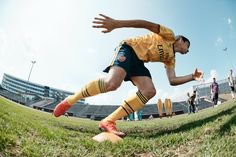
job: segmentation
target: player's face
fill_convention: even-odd
[[[188,42],[183,42],[185,41],[181,40],[181,49],[180,50],[182,54],[187,54],[189,51],[189,46]]]

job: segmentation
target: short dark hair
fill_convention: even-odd
[[[182,35],[178,35],[177,37],[176,35],[176,40],[182,39],[183,41],[188,43],[188,47],[190,47],[190,43],[189,39]]]

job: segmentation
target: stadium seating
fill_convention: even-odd
[[[72,92],[63,91],[61,90],[25,81],[10,75],[4,74],[3,84],[5,84],[0,85],[0,95],[18,103],[44,111],[48,112],[52,112],[58,103],[68,95],[72,94]],[[100,120],[104,118],[111,113],[116,110],[119,106],[115,105],[94,105],[86,104],[84,99],[78,102],[70,108],[67,112],[68,115],[77,117],[94,119],[95,120]],[[209,87],[210,83],[200,85],[192,87],[197,90],[200,98],[197,105],[198,110],[201,110],[213,106],[209,97],[210,93]],[[142,118],[149,118],[150,116],[154,117],[159,117],[159,113],[157,108],[157,104],[146,104],[142,110]],[[179,114],[188,113],[188,108],[189,104],[185,101],[179,102],[173,102],[172,106],[172,110],[175,114]],[[230,90],[226,80],[220,80],[219,85],[220,91],[224,93],[230,92]],[[28,85],[27,88],[33,90],[29,93],[24,91],[22,92],[23,85]],[[220,101],[223,102],[226,100],[219,98]],[[45,92],[42,94],[36,94],[41,92]],[[165,114],[165,109],[163,109],[163,113]],[[45,94],[46,90],[48,94]]]

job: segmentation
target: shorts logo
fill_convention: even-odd
[[[120,62],[124,62],[126,59],[126,57],[122,55],[121,56],[120,55],[118,59]]]

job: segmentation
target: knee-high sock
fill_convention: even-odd
[[[168,102],[169,106],[169,115],[172,115],[172,103],[171,99],[168,99],[169,104]]]
[[[85,85],[79,92],[77,92],[73,95],[72,95],[67,98],[66,98],[69,104],[73,105],[74,104],[79,100],[83,98],[84,98],[96,95],[98,94],[107,92],[105,85],[104,79],[96,79],[98,80],[94,80]]]
[[[104,119],[107,120],[115,122],[117,120],[121,119],[121,118],[129,115],[129,114],[139,110],[140,109],[144,107],[144,106],[148,101],[148,99],[143,95],[142,94],[139,90],[138,92],[132,95],[126,100],[124,102],[122,105],[107,117]]]
[[[170,114],[169,113],[168,106],[169,108],[168,103],[168,99],[166,98],[164,102],[165,112],[166,112],[166,116]]]
[[[163,106],[162,101],[161,99],[158,99],[157,107],[158,107],[159,116],[161,117],[162,115],[162,110]]]

